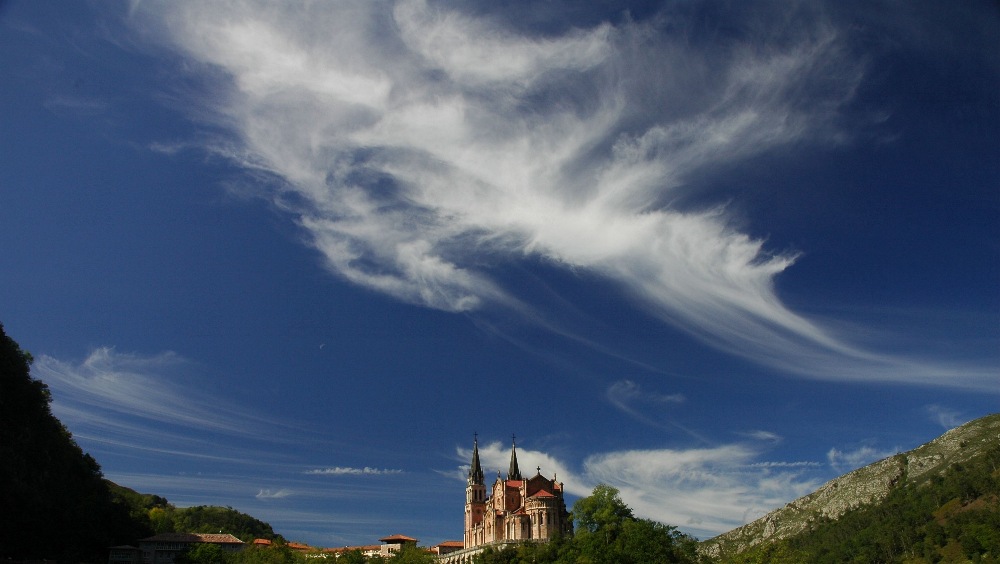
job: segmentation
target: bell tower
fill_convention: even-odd
[[[464,546],[469,547],[478,544],[483,541],[472,538],[475,533],[473,529],[482,524],[484,516],[486,496],[486,490],[483,471],[480,462],[478,450],[478,435],[475,434],[472,460],[467,479],[465,513],[465,531]],[[481,532],[483,527],[478,527]]]

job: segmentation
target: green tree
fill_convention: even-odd
[[[616,535],[623,523],[634,518],[632,511],[620,498],[618,489],[605,484],[600,484],[595,487],[590,496],[580,499],[574,504],[572,514],[576,532],[594,533],[601,532],[610,540],[612,536]]]
[[[595,487],[591,496],[577,500],[572,513],[575,525],[573,542],[576,561],[597,564],[652,564],[697,561],[696,540],[677,531],[675,527],[649,520],[636,518],[630,508],[621,500],[618,490],[604,483]]]
[[[806,552],[792,548],[787,542],[780,541],[758,545],[726,560],[730,564],[799,564],[813,560]]]
[[[405,544],[399,550],[395,552],[388,558],[387,562],[393,564],[432,564],[437,561],[434,556],[423,549],[411,544]]]
[[[175,564],[227,564],[230,556],[221,546],[213,543],[195,543],[181,553],[176,556],[174,560]]]
[[[249,546],[240,551],[229,554],[227,564],[300,564],[306,561],[305,556],[297,552],[290,549],[285,544],[275,544],[273,545],[264,547],[256,546]],[[339,564],[342,560],[337,560]],[[365,562],[362,558],[361,563]]]
[[[522,561],[519,557],[517,548],[510,546],[506,546],[499,548],[489,547],[474,557],[475,564],[516,564]]]
[[[255,538],[263,538],[271,540],[285,540],[279,535],[275,534],[271,525],[234,509],[230,507],[206,506],[196,506],[188,508],[171,508],[170,514],[172,521],[172,527],[175,532],[209,533],[224,531],[234,535],[247,543]]]
[[[359,550],[355,549],[342,553],[337,559],[337,564],[366,564],[367,561],[363,553]]]
[[[148,519],[152,528],[156,534],[171,532],[175,532],[174,527],[172,513],[169,508],[154,507],[148,510]]]
[[[676,562],[695,562],[697,558],[697,543],[693,538],[682,534],[674,527],[646,519],[635,519],[625,521],[622,525],[622,530],[619,536],[618,552],[630,561],[639,564],[650,564]]]

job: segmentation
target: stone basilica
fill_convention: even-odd
[[[506,479],[502,479],[499,470],[488,496],[478,452],[478,439],[476,437],[466,488],[464,548],[468,549],[496,543],[527,541],[546,541],[560,534],[572,535],[572,524],[563,497],[563,484],[556,482],[555,473],[551,480],[542,476],[539,467],[535,476],[524,479],[518,467],[516,452],[516,442],[512,444],[511,457]]]

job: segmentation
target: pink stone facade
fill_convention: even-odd
[[[511,464],[506,479],[502,479],[499,474],[492,486],[488,498],[478,454],[478,444],[475,444],[466,490],[464,545],[466,549],[501,542],[532,541],[547,541],[555,536],[572,534],[572,525],[563,497],[563,484],[541,475],[540,471],[533,477],[523,479],[517,466],[516,446],[512,447]]]

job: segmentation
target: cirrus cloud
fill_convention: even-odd
[[[213,86],[190,113],[229,132],[205,147],[272,179],[265,197],[294,218],[331,272],[351,282],[415,304],[457,313],[501,306],[530,315],[536,304],[502,284],[496,273],[507,264],[530,258],[604,276],[655,316],[723,350],[795,374],[837,379],[879,379],[980,387],[993,385],[986,369],[944,366],[874,354],[785,306],[775,291],[775,278],[795,263],[797,253],[773,249],[737,228],[724,207],[717,204],[685,205],[706,172],[791,144],[841,142],[845,136],[834,124],[864,77],[864,65],[847,50],[840,30],[816,13],[792,27],[769,21],[766,13],[733,28],[732,35],[707,44],[660,32],[690,24],[669,10],[647,22],[627,21],[540,35],[424,0],[360,1],[290,5],[251,0],[218,3],[145,2],[129,13],[135,25],[206,70]]]
[[[331,468],[312,469],[305,472],[306,474],[317,475],[331,475],[340,476],[344,475],[355,476],[369,476],[386,475],[401,474],[403,470],[393,469],[381,469],[369,467],[358,468],[352,467],[329,467]]]

